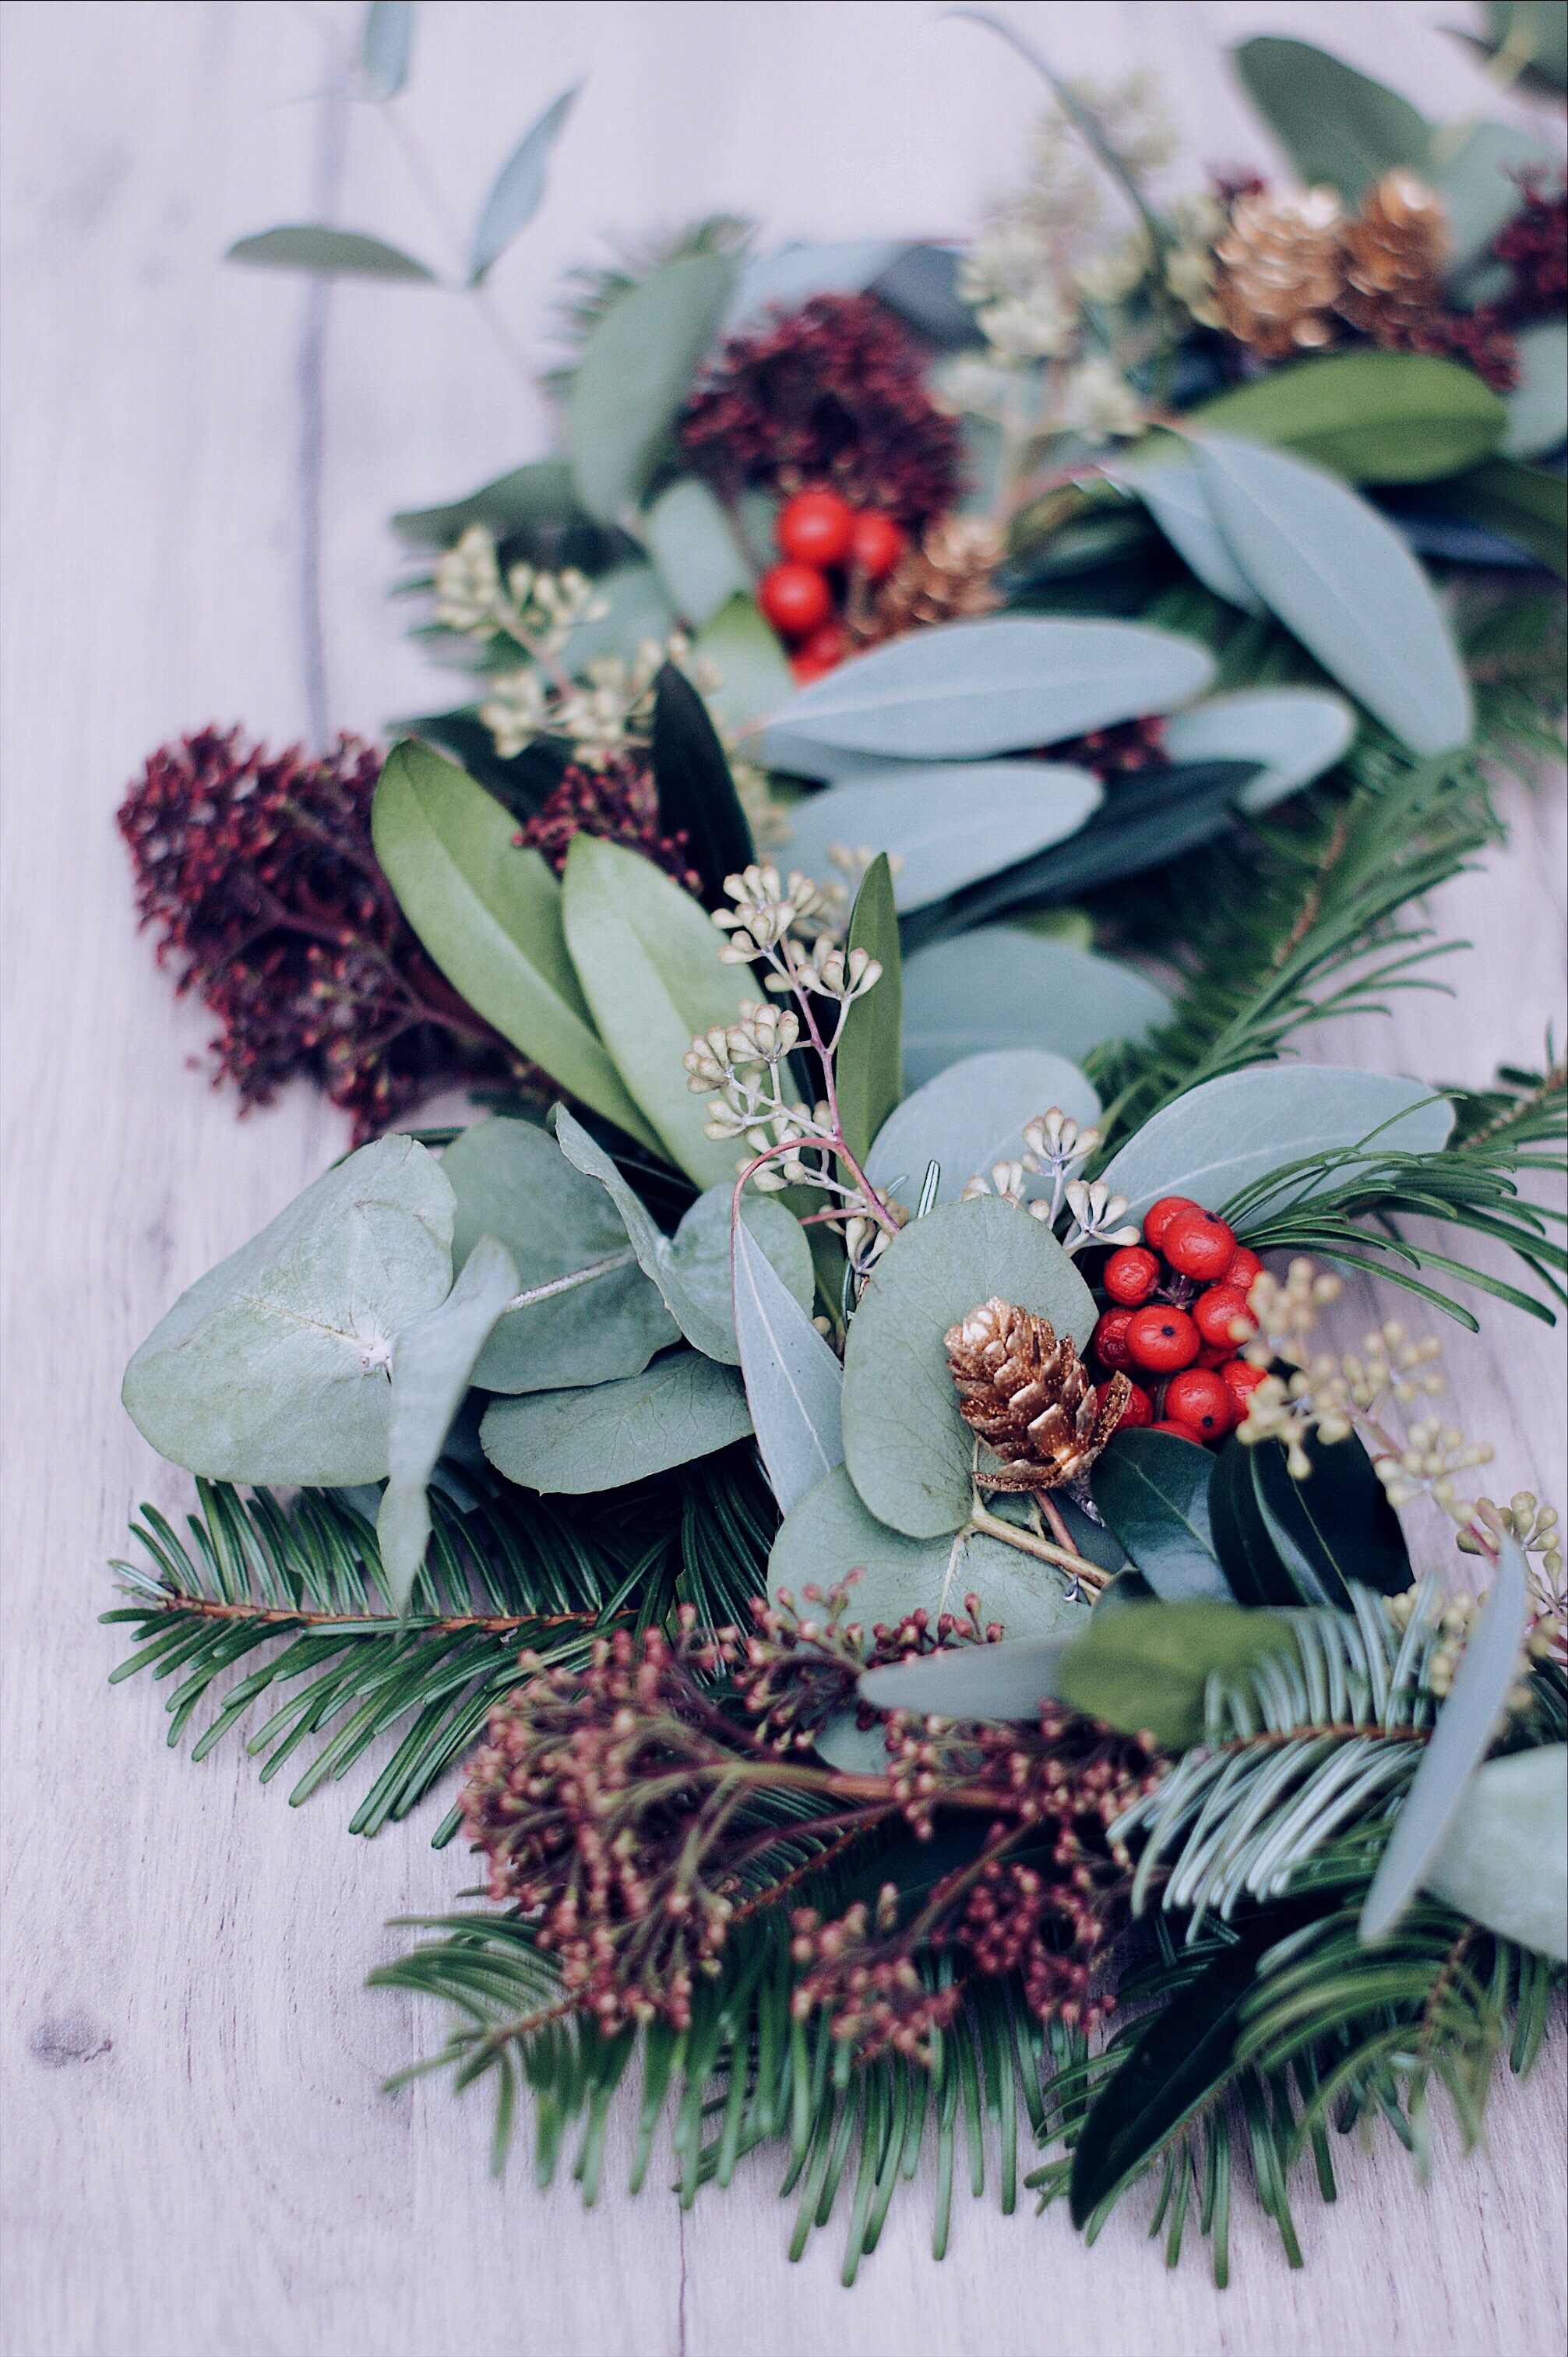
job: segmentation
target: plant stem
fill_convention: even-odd
[[[1068,1544],[1056,1544],[989,1512],[976,1494],[971,1507],[970,1526],[973,1531],[993,1538],[1070,1573],[1077,1581],[1098,1593],[1108,1584],[1110,1576],[1104,1569],[1086,1560]],[[1068,1534],[1058,1514],[1052,1514],[1053,1527],[1060,1530],[1064,1540]],[[1044,1503],[1043,1493],[1035,1493]]]

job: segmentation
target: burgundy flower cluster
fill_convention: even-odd
[[[687,889],[700,894],[702,878],[691,866],[685,830],[668,834],[660,832],[658,795],[650,761],[633,751],[613,753],[599,769],[574,763],[564,770],[556,787],[514,838],[518,845],[539,848],[559,876],[563,871],[571,841],[579,833],[620,844],[644,854]]]
[[[369,823],[381,756],[348,735],[320,760],[294,747],[275,756],[234,730],[207,727],[154,753],[117,815],[134,864],[139,920],[158,931],[157,961],[175,964],[179,992],[197,991],[219,1019],[216,1081],[231,1080],[247,1105],[266,1103],[285,1081],[306,1074],[354,1117],[356,1144],[392,1124],[413,1102],[446,1080],[482,1075],[523,1077],[526,1067],[426,960],[374,856]]]
[[[732,338],[684,414],[680,436],[696,466],[727,499],[754,483],[790,495],[806,486],[832,487],[854,508],[880,508],[912,533],[955,506],[962,487],[961,435],[957,421],[936,409],[924,384],[924,357],[916,338],[873,295],[820,296],[757,331]]]
[[[1164,764],[1168,758],[1165,736],[1165,718],[1160,716],[1144,716],[1038,749],[1043,758],[1084,768],[1104,780]]]

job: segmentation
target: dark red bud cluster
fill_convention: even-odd
[[[518,845],[540,849],[558,876],[563,872],[571,842],[578,833],[620,844],[644,854],[690,892],[700,892],[702,880],[690,863],[688,840],[684,829],[669,835],[660,832],[657,790],[650,759],[637,752],[612,753],[600,769],[574,763],[564,771],[558,784],[514,838]]]

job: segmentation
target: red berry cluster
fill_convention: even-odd
[[[800,491],[780,509],[775,531],[782,560],[764,576],[757,591],[758,606],[770,623],[792,644],[792,669],[802,684],[825,673],[843,659],[849,646],[841,616],[846,597],[858,583],[874,584],[886,578],[897,565],[908,542],[894,516],[878,508],[854,509],[834,490],[817,488]]]
[[[1110,1254],[1100,1284],[1111,1303],[1097,1321],[1090,1348],[1106,1373],[1125,1372],[1133,1383],[1119,1428],[1146,1426],[1197,1442],[1219,1443],[1241,1418],[1262,1373],[1238,1354],[1239,1347],[1257,1327],[1248,1309],[1248,1292],[1262,1266],[1256,1254],[1240,1245],[1227,1222],[1188,1199],[1172,1196],[1158,1200],[1144,1220],[1144,1244],[1122,1247]]]

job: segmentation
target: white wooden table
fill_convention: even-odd
[[[124,1358],[179,1289],[278,1210],[342,1145],[343,1125],[304,1089],[243,1125],[193,1070],[208,1025],[171,996],[135,931],[113,807],[151,747],[213,716],[287,742],[317,716],[372,730],[431,688],[388,605],[388,510],[459,493],[542,447],[545,418],[460,302],[413,290],[340,289],[328,306],[321,421],[301,372],[313,309],[296,284],[218,266],[234,236],[320,210],[448,260],[381,126],[332,106],[317,25],[280,0],[13,0],[5,14],[6,1285],[5,2335],[11,2357],[693,2357],[1096,2351],[1098,2357],[1552,2352],[1561,2345],[1563,2041],[1532,2083],[1498,2090],[1489,2155],[1445,2165],[1424,2193],[1390,2147],[1348,2160],[1338,2208],[1301,2205],[1307,2272],[1293,2276],[1248,2202],[1239,2203],[1233,2289],[1217,2296],[1197,2247],[1167,2276],[1132,2203],[1090,2254],[1065,2222],[960,2201],[947,2264],[929,2263],[928,2202],[903,2199],[856,2290],[841,2292],[832,2232],[793,2269],[767,2162],[684,2219],[660,2190],[628,2201],[614,2153],[597,2213],[532,2190],[525,2153],[500,2190],[486,2176],[486,2120],[435,2083],[391,2103],[377,2082],[438,2032],[434,2013],[361,1990],[364,1970],[399,1946],[384,1919],[448,1906],[466,1861],[426,1846],[437,1808],[368,1845],[347,1837],[345,1787],[294,1814],[231,1743],[198,1770],[163,1749],[163,1695],[148,1680],[107,1691],[122,1641],[93,1620],[112,1598],[103,1567],[140,1497],[180,1510],[188,1489],[133,1433],[116,1397]],[[497,276],[500,308],[532,354],[558,272],[613,232],[734,206],[795,235],[961,231],[1015,165],[1037,95],[999,44],[902,0],[583,5],[449,0],[425,10],[410,113],[464,219],[521,126],[585,68],[591,77],[542,217]],[[1218,45],[1260,27],[1314,35],[1453,118],[1481,102],[1474,70],[1434,27],[1459,5],[1026,5],[1014,10],[1072,71],[1159,68],[1203,161],[1270,156],[1219,60]],[[1563,803],[1552,788],[1507,795],[1514,846],[1443,895],[1436,920],[1478,944],[1450,969],[1461,991],[1311,1050],[1475,1082],[1499,1059],[1531,1061],[1562,997]],[[1468,1426],[1510,1441],[1497,1479],[1562,1498],[1563,1362],[1559,1338],[1504,1309],[1455,1358]]]

